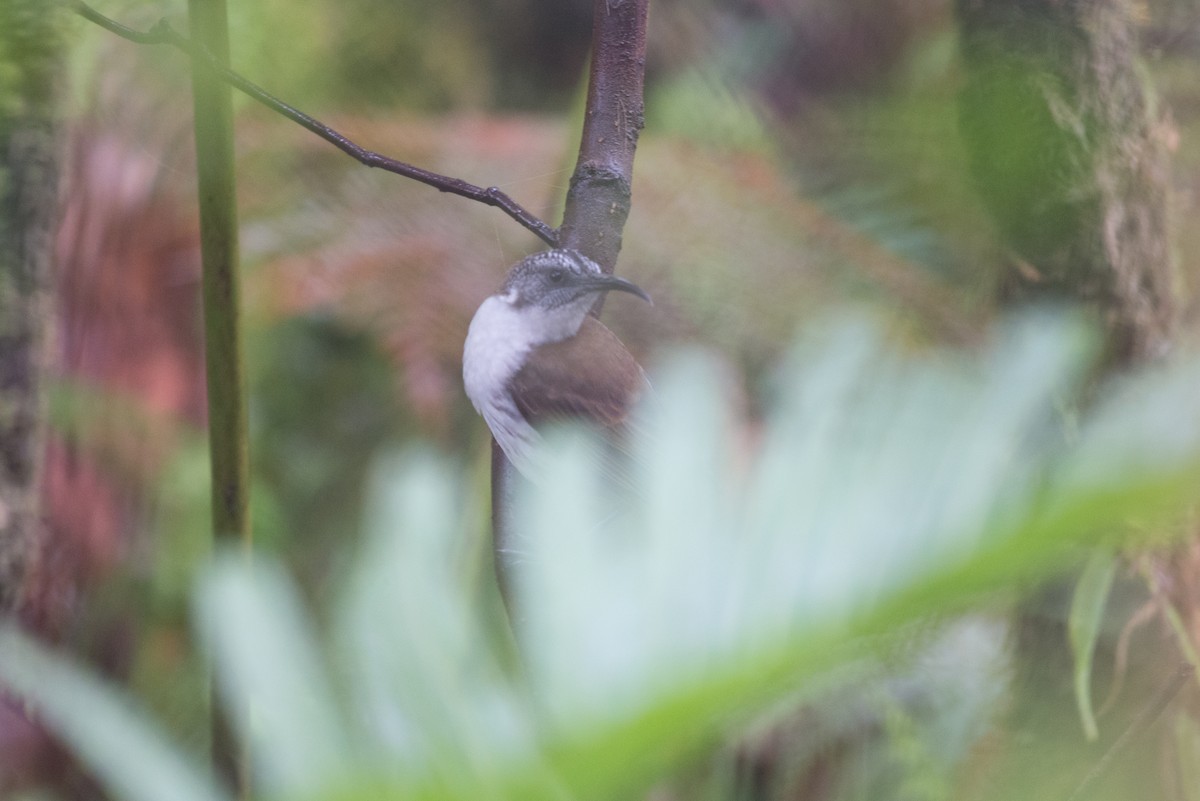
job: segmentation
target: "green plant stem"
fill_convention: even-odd
[[[230,90],[194,57],[192,74],[203,275],[203,295],[214,540],[219,544],[235,544],[249,551],[252,541],[249,519],[249,485],[246,400],[240,321],[237,220],[233,155],[232,99]],[[225,0],[188,0],[189,23],[195,40],[220,63],[229,64],[229,45]],[[245,763],[213,699],[212,704],[213,733],[212,756],[217,771],[233,780],[239,798],[248,796]]]

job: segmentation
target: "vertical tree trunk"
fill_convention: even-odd
[[[35,0],[0,0],[0,145],[0,615],[10,614],[17,606],[27,571],[37,546],[39,529],[38,480],[42,441],[40,375],[43,367],[49,320],[49,278],[56,217],[60,145],[57,106],[61,59],[58,8]]]
[[[606,273],[613,273],[622,243],[622,232],[631,207],[633,164],[642,124],[648,0],[594,0],[591,64],[583,130],[575,171],[572,176],[559,235],[559,246],[578,250],[600,265]],[[511,612],[509,550],[515,546],[510,515],[517,473],[497,444],[492,442],[492,512],[493,550],[500,590]],[[598,314],[604,299],[599,299],[591,313]]]
[[[1004,301],[1050,300],[1085,304],[1104,323],[1107,340],[1107,368],[1119,368],[1161,357],[1169,349],[1177,322],[1176,275],[1171,256],[1167,159],[1153,93],[1138,63],[1135,29],[1128,0],[957,0],[967,81],[960,97],[961,125],[978,187],[1013,258],[1013,268],[1004,283]],[[1149,781],[1156,773],[1146,767],[1161,760],[1159,740],[1146,731],[1116,745],[1122,732],[1133,727],[1179,659],[1163,642],[1134,644],[1120,702],[1101,721],[1100,742],[1087,744],[1076,708],[1066,622],[1071,584],[1059,581],[1044,587],[1023,604],[1015,621],[1014,701],[1005,744],[994,764],[985,798],[1074,797],[1086,782],[1088,799],[1165,798],[1166,790]],[[1094,694],[1103,697],[1111,682],[1112,643],[1101,643],[1095,656]],[[1099,761],[1110,747],[1120,759]],[[1092,782],[1098,769],[1106,770],[1103,782]]]
[[[1153,95],[1137,63],[1136,34],[1128,0],[958,0],[967,82],[960,99],[961,123],[979,188],[1017,264],[1005,284],[1007,299],[1045,298],[1081,301],[1098,312],[1108,328],[1112,363],[1122,364],[1159,356],[1168,348],[1176,322],[1175,277],[1170,253],[1167,162]]]

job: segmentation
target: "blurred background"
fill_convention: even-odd
[[[654,308],[614,297],[604,318],[647,365],[673,344],[699,344],[723,360],[746,423],[751,427],[769,390],[771,373],[801,324],[850,305],[866,308],[904,345],[971,342],[994,315],[1003,277],[1016,263],[974,189],[956,103],[965,78],[953,0],[654,0],[650,17],[646,115],[619,271],[651,292]],[[187,576],[208,547],[208,500],[198,254],[187,64],[173,50],[135,46],[78,20],[72,35],[70,124],[64,214],[56,245],[58,301],[45,510],[50,530],[27,618],[139,691],[184,740],[197,735],[202,681],[187,644]],[[317,605],[360,529],[364,477],[379,455],[418,441],[454,457],[477,485],[479,541],[485,542],[488,436],[462,392],[460,356],[468,319],[512,263],[542,245],[501,213],[362,166],[291,123],[239,95],[236,102],[238,176],[250,383],[256,546],[288,561]],[[496,185],[551,224],[557,224],[577,145],[592,14],[589,0],[244,0],[230,5],[234,69],[367,148],[483,186]],[[1200,234],[1191,223],[1200,179],[1200,8],[1191,0],[1146,0],[1135,5],[1140,53],[1163,111],[1182,299],[1200,268]],[[0,774],[13,786],[51,774],[66,797],[86,797],[90,785],[10,712],[0,711]],[[98,11],[142,29],[163,17],[186,27],[179,3],[96,1]],[[1182,301],[1185,339],[1196,310]]]

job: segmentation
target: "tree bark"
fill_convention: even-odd
[[[578,250],[601,266],[605,273],[613,274],[621,247],[623,230],[631,205],[633,164],[639,135],[643,125],[643,98],[648,0],[594,0],[591,64],[583,130],[576,167],[570,182],[557,246]],[[513,611],[509,562],[515,542],[511,518],[512,499],[519,476],[498,445],[492,441],[492,515],[493,551],[498,582],[508,610]],[[599,314],[602,298],[591,312]]]
[[[1111,364],[1123,364],[1158,357],[1168,349],[1176,324],[1175,271],[1170,251],[1167,159],[1153,93],[1139,67],[1131,4],[1123,0],[957,0],[967,81],[960,97],[961,124],[978,187],[1015,259],[1005,283],[1005,300],[1046,299],[1080,301],[1099,313],[1108,331]]]
[[[11,614],[18,607],[25,579],[36,550],[40,533],[38,483],[43,441],[41,376],[44,365],[49,321],[49,295],[52,245],[56,222],[60,143],[58,103],[62,46],[57,7],[33,0],[0,0],[0,121],[0,616]]]
[[[1003,301],[1010,303],[1045,300],[1084,304],[1104,323],[1107,369],[1118,369],[1160,358],[1169,350],[1177,325],[1176,270],[1171,255],[1168,162],[1153,91],[1139,67],[1132,4],[1123,0],[957,0],[966,80],[960,99],[960,121],[978,188],[1014,261],[1003,283]],[[1013,703],[1003,749],[993,759],[985,798],[1073,797],[1095,772],[1100,756],[1119,747],[1122,732],[1132,729],[1179,659],[1162,640],[1132,646],[1120,701],[1104,716],[1098,743],[1086,743],[1073,692],[1073,668],[1066,623],[1072,588],[1069,578],[1043,586],[1022,602],[1014,621]],[[1146,767],[1160,761],[1158,739],[1143,732],[1126,743],[1119,766],[1087,792],[1092,799],[1169,797]],[[1114,643],[1101,640],[1094,658],[1093,692],[1102,693],[1110,686]],[[1144,590],[1134,582],[1122,589],[1126,597]],[[1109,602],[1115,607],[1123,592],[1114,592]]]
[[[614,271],[621,246],[623,229],[631,206],[633,164],[639,135],[644,123],[644,81],[648,0],[595,0],[591,63],[586,109],[577,164],[570,182],[559,239],[559,246],[579,250],[609,273]]]

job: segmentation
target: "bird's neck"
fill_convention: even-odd
[[[479,365],[488,364],[492,367],[477,377],[491,383],[488,379],[508,378],[519,369],[525,358],[534,348],[568,339],[578,333],[586,313],[586,307],[576,308],[570,305],[549,309],[536,306],[515,306],[503,296],[497,295],[485,300],[472,320],[469,329],[465,349],[465,358],[478,357]]]

